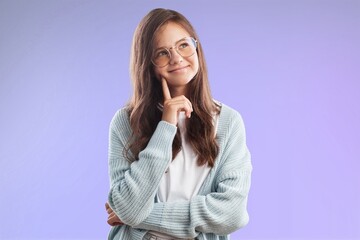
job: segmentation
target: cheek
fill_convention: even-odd
[[[199,70],[199,60],[197,56],[196,57],[194,60],[192,66],[193,64],[193,68],[196,74]]]

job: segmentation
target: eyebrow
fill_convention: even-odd
[[[186,38],[189,38],[191,36],[186,36],[188,37],[184,37],[175,42],[175,44],[173,45],[175,45]],[[160,49],[165,49],[163,48],[169,49],[168,47],[162,46],[163,47],[159,47],[154,50],[155,51],[159,50]],[[171,45],[170,49],[171,47],[172,47]]]

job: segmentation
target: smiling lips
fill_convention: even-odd
[[[170,72],[179,72],[184,69],[190,66],[182,66],[184,67],[180,67],[169,71]]]

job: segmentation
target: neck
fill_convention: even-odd
[[[187,97],[188,97],[188,93],[186,87],[187,86],[183,86],[179,87],[172,87],[169,89],[171,94],[172,98],[175,97],[183,95]]]

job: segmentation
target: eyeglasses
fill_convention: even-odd
[[[171,58],[171,54],[170,49],[175,49],[177,53],[183,57],[189,57],[195,54],[197,46],[197,40],[191,37],[186,37],[176,42],[176,46],[169,48],[160,48],[155,50],[153,54],[152,60],[151,60],[154,65],[158,67],[163,67],[167,66],[170,62]]]

